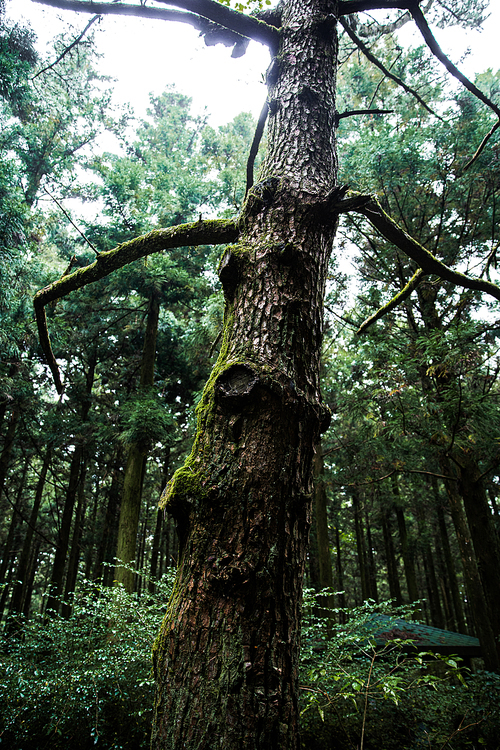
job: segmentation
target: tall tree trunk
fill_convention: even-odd
[[[345,592],[343,563],[340,537],[339,514],[337,511],[335,522],[335,537],[336,559],[335,566],[337,581],[337,591],[338,605],[341,610],[339,614],[339,622],[344,625],[347,617],[344,611],[347,605]]]
[[[377,575],[372,538],[370,521],[367,504],[365,502],[364,514],[366,533],[367,559],[367,575],[370,594],[370,598],[378,603]]]
[[[81,472],[81,466],[83,451],[83,446],[79,444],[75,447],[70,466],[70,472],[63,510],[57,545],[54,557],[51,579],[46,607],[47,613],[53,612],[58,613],[60,608],[66,562],[70,541],[73,512],[78,490]]]
[[[314,474],[315,478],[314,491],[314,507],[316,526],[316,536],[318,553],[319,583],[320,590],[330,589],[331,593],[320,598],[320,604],[322,608],[333,609],[334,607],[333,584],[333,571],[329,538],[327,506],[327,497],[326,490],[323,479],[324,467],[321,443],[318,444],[314,458]]]
[[[390,517],[390,512],[382,507],[381,516],[381,522],[384,542],[388,580],[391,599],[395,600],[396,606],[401,606],[403,603],[399,578],[397,562],[392,534],[391,522]]]
[[[74,593],[77,579],[81,548],[81,542],[86,504],[85,487],[85,481],[88,464],[88,458],[84,457],[82,465],[81,474],[79,482],[77,507],[76,511],[71,544],[64,590],[64,602],[61,611],[63,617],[69,618],[71,614],[72,608],[69,602],[70,596]]]
[[[18,486],[16,497],[9,526],[7,537],[0,560],[0,585],[5,584],[2,591],[0,599],[0,620],[2,619],[4,611],[10,591],[10,586],[12,579],[12,574],[15,567],[15,561],[18,553],[19,541],[19,534],[18,532],[22,518],[21,511],[21,504],[25,481],[28,469],[29,463],[27,460],[24,462],[23,473]]]
[[[31,553],[26,581],[26,592],[23,600],[22,613],[26,619],[29,617],[34,586],[34,581],[38,566],[38,561],[41,545],[40,539],[37,539],[34,544]]]
[[[108,581],[108,576],[111,578],[109,565],[111,564],[115,555],[116,545],[117,518],[119,510],[120,497],[122,493],[123,477],[122,479],[123,461],[123,450],[120,446],[112,459],[111,476],[111,484],[109,488],[105,514],[91,578],[95,581],[103,581],[104,585],[110,585]]]
[[[24,602],[28,592],[28,585],[29,565],[32,555],[32,549],[33,539],[43,496],[43,491],[49,466],[51,461],[52,451],[50,447],[46,451],[44,460],[38,480],[36,485],[35,496],[23,545],[17,568],[16,577],[10,604],[10,613],[14,615],[22,612]]]
[[[493,520],[480,470],[473,456],[464,453],[459,458],[459,477],[458,488],[462,497],[481,578],[491,618],[492,626],[497,638],[500,638],[500,552],[498,540],[493,524]]]
[[[123,585],[126,591],[133,593],[135,584],[135,574],[131,567],[135,565],[136,555],[137,536],[141,504],[142,490],[148,447],[142,444],[134,443],[130,447],[126,465],[118,531],[117,558],[123,565],[118,564],[115,569],[115,582],[119,585]],[[153,386],[154,379],[154,367],[156,352],[156,341],[158,326],[160,303],[157,294],[153,293],[150,298],[144,342],[139,389],[144,390]]]
[[[46,612],[58,612],[60,607],[60,599],[63,592],[63,585],[67,554],[69,547],[74,506],[76,501],[79,485],[83,478],[82,462],[85,451],[83,434],[76,443],[70,466],[70,474],[66,493],[57,545],[53,564],[51,580],[46,607]],[[87,420],[91,404],[90,398],[93,385],[98,352],[94,351],[90,358],[88,371],[86,375],[86,391],[81,410],[81,424],[84,425]]]
[[[370,589],[369,585],[367,557],[362,518],[361,503],[358,493],[353,491],[352,495],[355,527],[356,546],[361,587],[361,597],[363,602],[370,598]]]
[[[13,408],[11,413],[4,441],[2,451],[0,455],[0,500],[2,499],[8,468],[10,461],[16,431],[20,416],[20,410],[18,406]],[[0,503],[0,509],[4,507],[4,503]]]
[[[92,510],[87,527],[87,538],[85,558],[84,575],[84,580],[90,580],[92,571],[93,562],[95,557],[96,546],[96,529],[98,521],[98,514],[100,494],[100,481],[97,477]],[[97,465],[95,470],[98,471]]]
[[[287,0],[282,7],[279,53],[268,73],[270,115],[267,154],[260,183],[250,191],[241,219],[242,232],[238,246],[226,250],[219,269],[226,300],[223,340],[219,357],[198,407],[198,428],[193,450],[184,467],[177,471],[161,497],[163,505],[175,516],[183,546],[174,591],[153,653],[157,690],[152,746],[156,750],[237,750],[295,750],[298,746],[298,657],[302,590],[311,512],[314,448],[327,421],[319,390],[319,363],[322,335],[322,304],[336,219],[328,210],[328,197],[337,177],[334,144],[336,37],[335,6],[320,0]]]
[[[423,552],[423,560],[424,570],[427,588],[431,620],[431,624],[435,627],[444,629],[444,621],[440,598],[440,594],[431,547],[426,542]]]
[[[155,589],[155,581],[158,575],[161,574],[161,558],[160,560],[162,534],[164,526],[163,522],[164,512],[160,509],[157,510],[155,529],[153,538],[150,562],[148,589],[150,593],[154,593]],[[162,487],[165,486],[167,480],[170,474],[170,446],[165,447],[165,454],[162,471]]]
[[[397,477],[393,474],[392,481],[392,488],[395,501],[394,507],[397,519],[401,550],[409,599],[410,602],[417,601],[419,597],[416,572],[413,552],[410,545],[407,529],[405,516],[402,508],[398,482]]]
[[[466,634],[467,632],[463,608],[462,598],[460,594],[455,566],[449,540],[444,512],[439,493],[437,478],[433,477],[432,480],[440,536],[450,589],[458,632]]]
[[[486,668],[495,672],[500,666],[496,643],[486,599],[469,530],[463,509],[461,498],[453,481],[445,479],[445,485],[448,497],[451,516],[454,524],[462,560],[467,597],[471,605],[476,629],[481,645]],[[440,456],[440,463],[442,471],[445,476],[452,476],[450,462],[446,457]]]

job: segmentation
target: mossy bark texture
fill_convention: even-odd
[[[270,111],[268,152],[259,182],[250,191],[241,218],[239,243],[226,252],[219,268],[226,299],[225,329],[220,355],[198,407],[198,428],[193,450],[184,467],[176,473],[162,495],[162,506],[175,517],[183,549],[174,591],[153,652],[157,689],[152,746],[155,750],[264,749],[292,750],[298,747],[297,683],[301,596],[312,502],[314,446],[329,418],[319,391],[319,363],[322,335],[322,307],[328,262],[335,230],[335,218],[327,206],[335,186],[334,105],[336,42],[335,3],[318,0],[286,0],[282,9],[279,52],[268,73]]]

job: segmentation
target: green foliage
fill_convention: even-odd
[[[153,703],[153,682],[151,668],[151,648],[163,615],[163,609],[170,594],[173,576],[168,576],[156,583],[156,593],[145,593],[142,598],[128,594],[121,588],[106,588],[87,582],[82,584],[72,602],[72,613],[68,620],[56,616],[46,621],[39,615],[28,621],[18,620],[9,624],[2,640],[2,653],[0,657],[0,743],[6,747],[19,747],[30,750],[102,747],[139,749],[148,747]]]
[[[334,610],[331,615],[341,612],[348,617],[346,625],[333,625],[326,612],[318,606],[318,598],[322,595],[306,589],[304,604],[304,619],[302,633],[301,668],[302,737],[303,747],[312,750],[410,750],[418,748],[440,750],[448,745],[456,750],[481,746],[494,750],[498,749],[496,717],[500,708],[500,676],[487,672],[474,674],[459,665],[461,658],[408,650],[412,640],[396,639],[378,647],[373,637],[373,620],[379,612],[411,620],[410,606],[394,609],[389,603],[378,605],[367,601],[363,606],[347,610]]]
[[[0,5],[0,98],[8,102],[15,116],[21,116],[25,113],[25,109],[29,96],[29,89],[28,78],[37,60],[37,56],[34,47],[36,37],[31,29],[17,25],[12,25],[4,21],[2,17],[2,9]]]
[[[167,406],[152,389],[145,392],[141,391],[133,396],[126,402],[121,411],[122,423],[122,430],[119,439],[126,445],[136,444],[144,449],[158,442],[169,445],[172,441],[176,430],[175,419]]]

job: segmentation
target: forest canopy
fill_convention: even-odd
[[[500,655],[500,480],[498,207],[500,72],[490,68],[467,80],[436,44],[437,31],[456,24],[467,30],[488,23],[488,3],[283,1],[276,6],[230,8],[208,0],[133,5],[134,14],[170,21],[183,12],[208,44],[228,45],[227,56],[243,56],[251,38],[268,46],[272,60],[265,76],[268,95],[259,120],[244,112],[214,127],[174,85],[152,95],[144,117],[113,103],[113,82],[102,74],[95,39],[98,14],[125,12],[121,3],[43,0],[49,6],[87,11],[44,57],[37,47],[36,28],[13,23],[0,3],[0,565],[3,680],[0,685],[1,741],[38,749],[42,735],[55,747],[142,747],[165,748],[384,748],[497,746]],[[412,635],[411,621],[445,632],[456,648],[437,650]],[[421,32],[421,44],[406,48],[397,34],[411,22]]]

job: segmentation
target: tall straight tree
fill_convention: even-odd
[[[248,36],[269,45],[273,58],[267,74],[268,148],[258,183],[250,189],[238,221],[200,222],[156,231],[102,255],[90,266],[42,290],[35,301],[42,339],[59,388],[61,384],[48,339],[42,306],[49,301],[108,273],[132,259],[167,248],[207,243],[236,243],[225,249],[219,269],[226,302],[223,337],[219,357],[198,406],[198,429],[191,455],[169,483],[162,496],[162,506],[175,517],[182,547],[175,588],[153,653],[157,688],[152,745],[155,750],[273,748],[292,750],[298,747],[297,675],[302,582],[310,523],[314,448],[330,419],[318,386],[324,297],[328,264],[340,211],[360,210],[429,273],[446,274],[448,279],[500,296],[500,288],[483,280],[469,279],[447,269],[396,226],[370,196],[347,198],[337,183],[335,87],[338,55],[337,24],[339,17],[378,7],[407,9],[427,35],[427,27],[418,0],[286,0],[260,18],[234,11],[211,0],[173,0],[183,11],[148,6],[81,2],[77,0],[41,0],[47,4],[94,12],[129,13],[189,21],[235,45],[234,54],[240,54]],[[457,10],[470,12],[470,2],[456,2]]]

